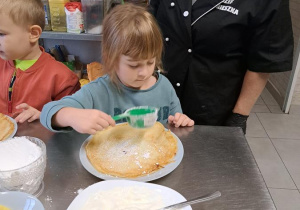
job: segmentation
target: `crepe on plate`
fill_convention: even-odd
[[[166,131],[164,127],[161,123],[157,122],[151,128],[143,129],[132,128],[128,123],[121,124],[114,127],[109,127],[102,131],[97,132],[88,143],[85,148],[87,156],[89,160],[96,170],[104,174],[125,178],[133,178],[146,175],[156,171],[173,161],[177,151],[177,141],[170,131]]]
[[[5,115],[1,113],[0,114],[0,141],[4,140],[10,136],[13,133],[14,129],[14,125],[12,121],[11,123],[11,120]]]

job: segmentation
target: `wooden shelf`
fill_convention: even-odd
[[[102,35],[90,34],[83,33],[79,34],[63,32],[45,31],[43,31],[41,37],[43,39],[51,39],[68,40],[75,40],[92,41],[102,41]]]

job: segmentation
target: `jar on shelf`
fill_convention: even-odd
[[[84,23],[85,32],[87,33],[94,34],[100,34],[102,31],[102,25],[104,14],[104,1],[102,0],[81,0],[82,6],[83,17]]]
[[[70,2],[67,0],[49,0],[50,11],[51,21],[51,27],[53,31],[58,31],[65,32],[67,31],[66,22],[66,15],[64,7],[67,2]]]

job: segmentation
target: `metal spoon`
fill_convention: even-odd
[[[221,196],[221,192],[217,191],[216,192],[202,196],[186,201],[171,205],[168,206],[163,208],[157,210],[173,210],[187,206],[193,204],[210,200],[217,198]]]

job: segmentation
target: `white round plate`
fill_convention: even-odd
[[[166,206],[181,202],[186,201],[186,200],[181,194],[174,190],[170,188],[161,185],[149,183],[140,182],[136,181],[124,180],[109,180],[107,181],[102,181],[89,186],[81,192],[75,198],[69,206],[67,210],[77,210],[82,208],[89,198],[92,195],[101,191],[106,191],[111,190],[115,188],[130,187],[144,187],[149,189],[153,191],[156,193],[160,194],[163,200],[164,206]],[[191,206],[186,206],[188,207],[180,208],[183,210],[192,210]]]
[[[40,201],[35,197],[29,194],[23,192],[13,191],[9,191],[7,192],[0,192],[0,204],[12,210],[45,210],[45,209]]]
[[[164,167],[153,173],[147,175],[134,178],[125,178],[115,177],[110,175],[104,174],[96,170],[90,162],[86,154],[85,147],[88,142],[92,137],[93,136],[89,136],[83,143],[80,149],[79,156],[80,156],[80,160],[83,166],[86,170],[92,174],[97,177],[105,180],[120,179],[139,181],[145,182],[155,180],[167,175],[168,174],[172,172],[178,166],[182,160],[184,153],[183,145],[182,144],[180,140],[175,134],[171,132],[174,137],[176,138],[177,142],[177,152],[174,158],[174,161],[168,164]]]
[[[16,134],[18,127],[16,121],[12,118],[6,115],[6,116],[14,125],[14,130],[11,135],[6,138],[7,139],[14,137],[15,133]]]

